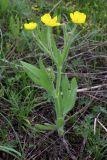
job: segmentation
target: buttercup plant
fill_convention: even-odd
[[[44,130],[57,130],[60,137],[64,135],[64,131],[65,119],[68,112],[71,111],[75,104],[77,92],[77,83],[76,78],[74,78],[70,81],[69,81],[67,76],[62,76],[61,71],[62,73],[63,66],[65,65],[69,50],[71,46],[78,34],[75,35],[76,26],[75,24],[73,28],[70,33],[67,30],[67,26],[63,24],[64,39],[64,43],[63,50],[61,50],[57,47],[55,39],[52,30],[53,27],[58,26],[62,26],[57,20],[57,16],[53,18],[51,18],[50,14],[46,14],[41,17],[41,21],[47,26],[45,27],[37,27],[37,29],[36,30],[32,32],[33,36],[36,40],[41,50],[49,56],[54,63],[56,67],[57,71],[57,74],[56,79],[54,73],[52,69],[46,68],[43,63],[41,59],[39,63],[39,68],[35,66],[25,62],[21,61],[21,63],[25,71],[28,75],[36,84],[45,89],[48,93],[53,99],[55,107],[56,118],[55,123],[56,124],[47,124],[49,123],[41,124],[37,124],[35,125],[37,129]]]

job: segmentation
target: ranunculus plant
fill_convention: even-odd
[[[36,124],[36,128],[43,130],[57,130],[60,137],[64,135],[64,128],[66,116],[67,115],[69,111],[71,111],[75,104],[77,93],[77,83],[76,78],[71,79],[70,81],[66,75],[62,75],[61,73],[63,69],[64,65],[66,65],[66,61],[71,45],[74,41],[78,34],[75,34],[76,26],[75,24],[73,28],[69,33],[66,25],[62,25],[58,22],[57,17],[57,16],[53,18],[49,15],[51,14],[46,14],[41,17],[41,21],[47,26],[43,27],[37,27],[36,30],[32,31],[32,35],[35,39],[38,45],[42,51],[50,57],[50,58],[54,63],[56,67],[56,69],[57,75],[55,75],[52,69],[46,68],[42,61],[43,60],[40,60],[39,65],[39,67],[33,65],[25,62],[21,61],[21,63],[25,71],[30,78],[39,86],[45,89],[47,92],[52,98],[54,103],[56,116],[55,123],[56,124],[51,124],[47,123],[43,124]],[[63,49],[59,49],[57,46],[54,36],[52,28],[57,26],[59,26],[63,27],[64,38],[64,42]],[[77,17],[77,13],[73,15],[71,15],[71,20],[72,20],[79,23],[79,21]],[[80,23],[83,22],[84,16],[79,14],[79,18],[81,17]],[[31,24],[29,29],[33,28]],[[28,30],[28,25],[27,28]]]

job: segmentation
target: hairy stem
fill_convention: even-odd
[[[59,136],[62,136],[64,132],[63,130],[64,122],[62,110],[61,97],[61,92],[60,88],[61,84],[61,72],[62,68],[63,67],[59,66],[57,68],[57,74],[56,89],[56,95],[55,102],[56,114],[57,118],[56,123],[58,131]]]

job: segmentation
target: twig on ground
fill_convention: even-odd
[[[90,90],[92,90],[104,87],[105,86],[107,86],[107,84],[101,84],[103,85],[99,85],[87,88],[78,89],[77,92],[79,93],[80,92],[84,92]]]
[[[96,133],[96,129],[97,121],[103,129],[107,132],[107,128],[102,124],[98,118],[100,114],[100,112],[95,119],[94,122],[94,136]]]

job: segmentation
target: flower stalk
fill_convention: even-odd
[[[59,136],[63,136],[64,132],[64,127],[63,129],[64,125],[64,121],[62,108],[61,99],[61,77],[62,79],[61,74],[62,66],[59,66],[58,64],[57,69],[57,74],[56,89],[56,97],[55,101],[56,101],[55,105],[56,109],[56,125],[58,129],[58,132]]]

